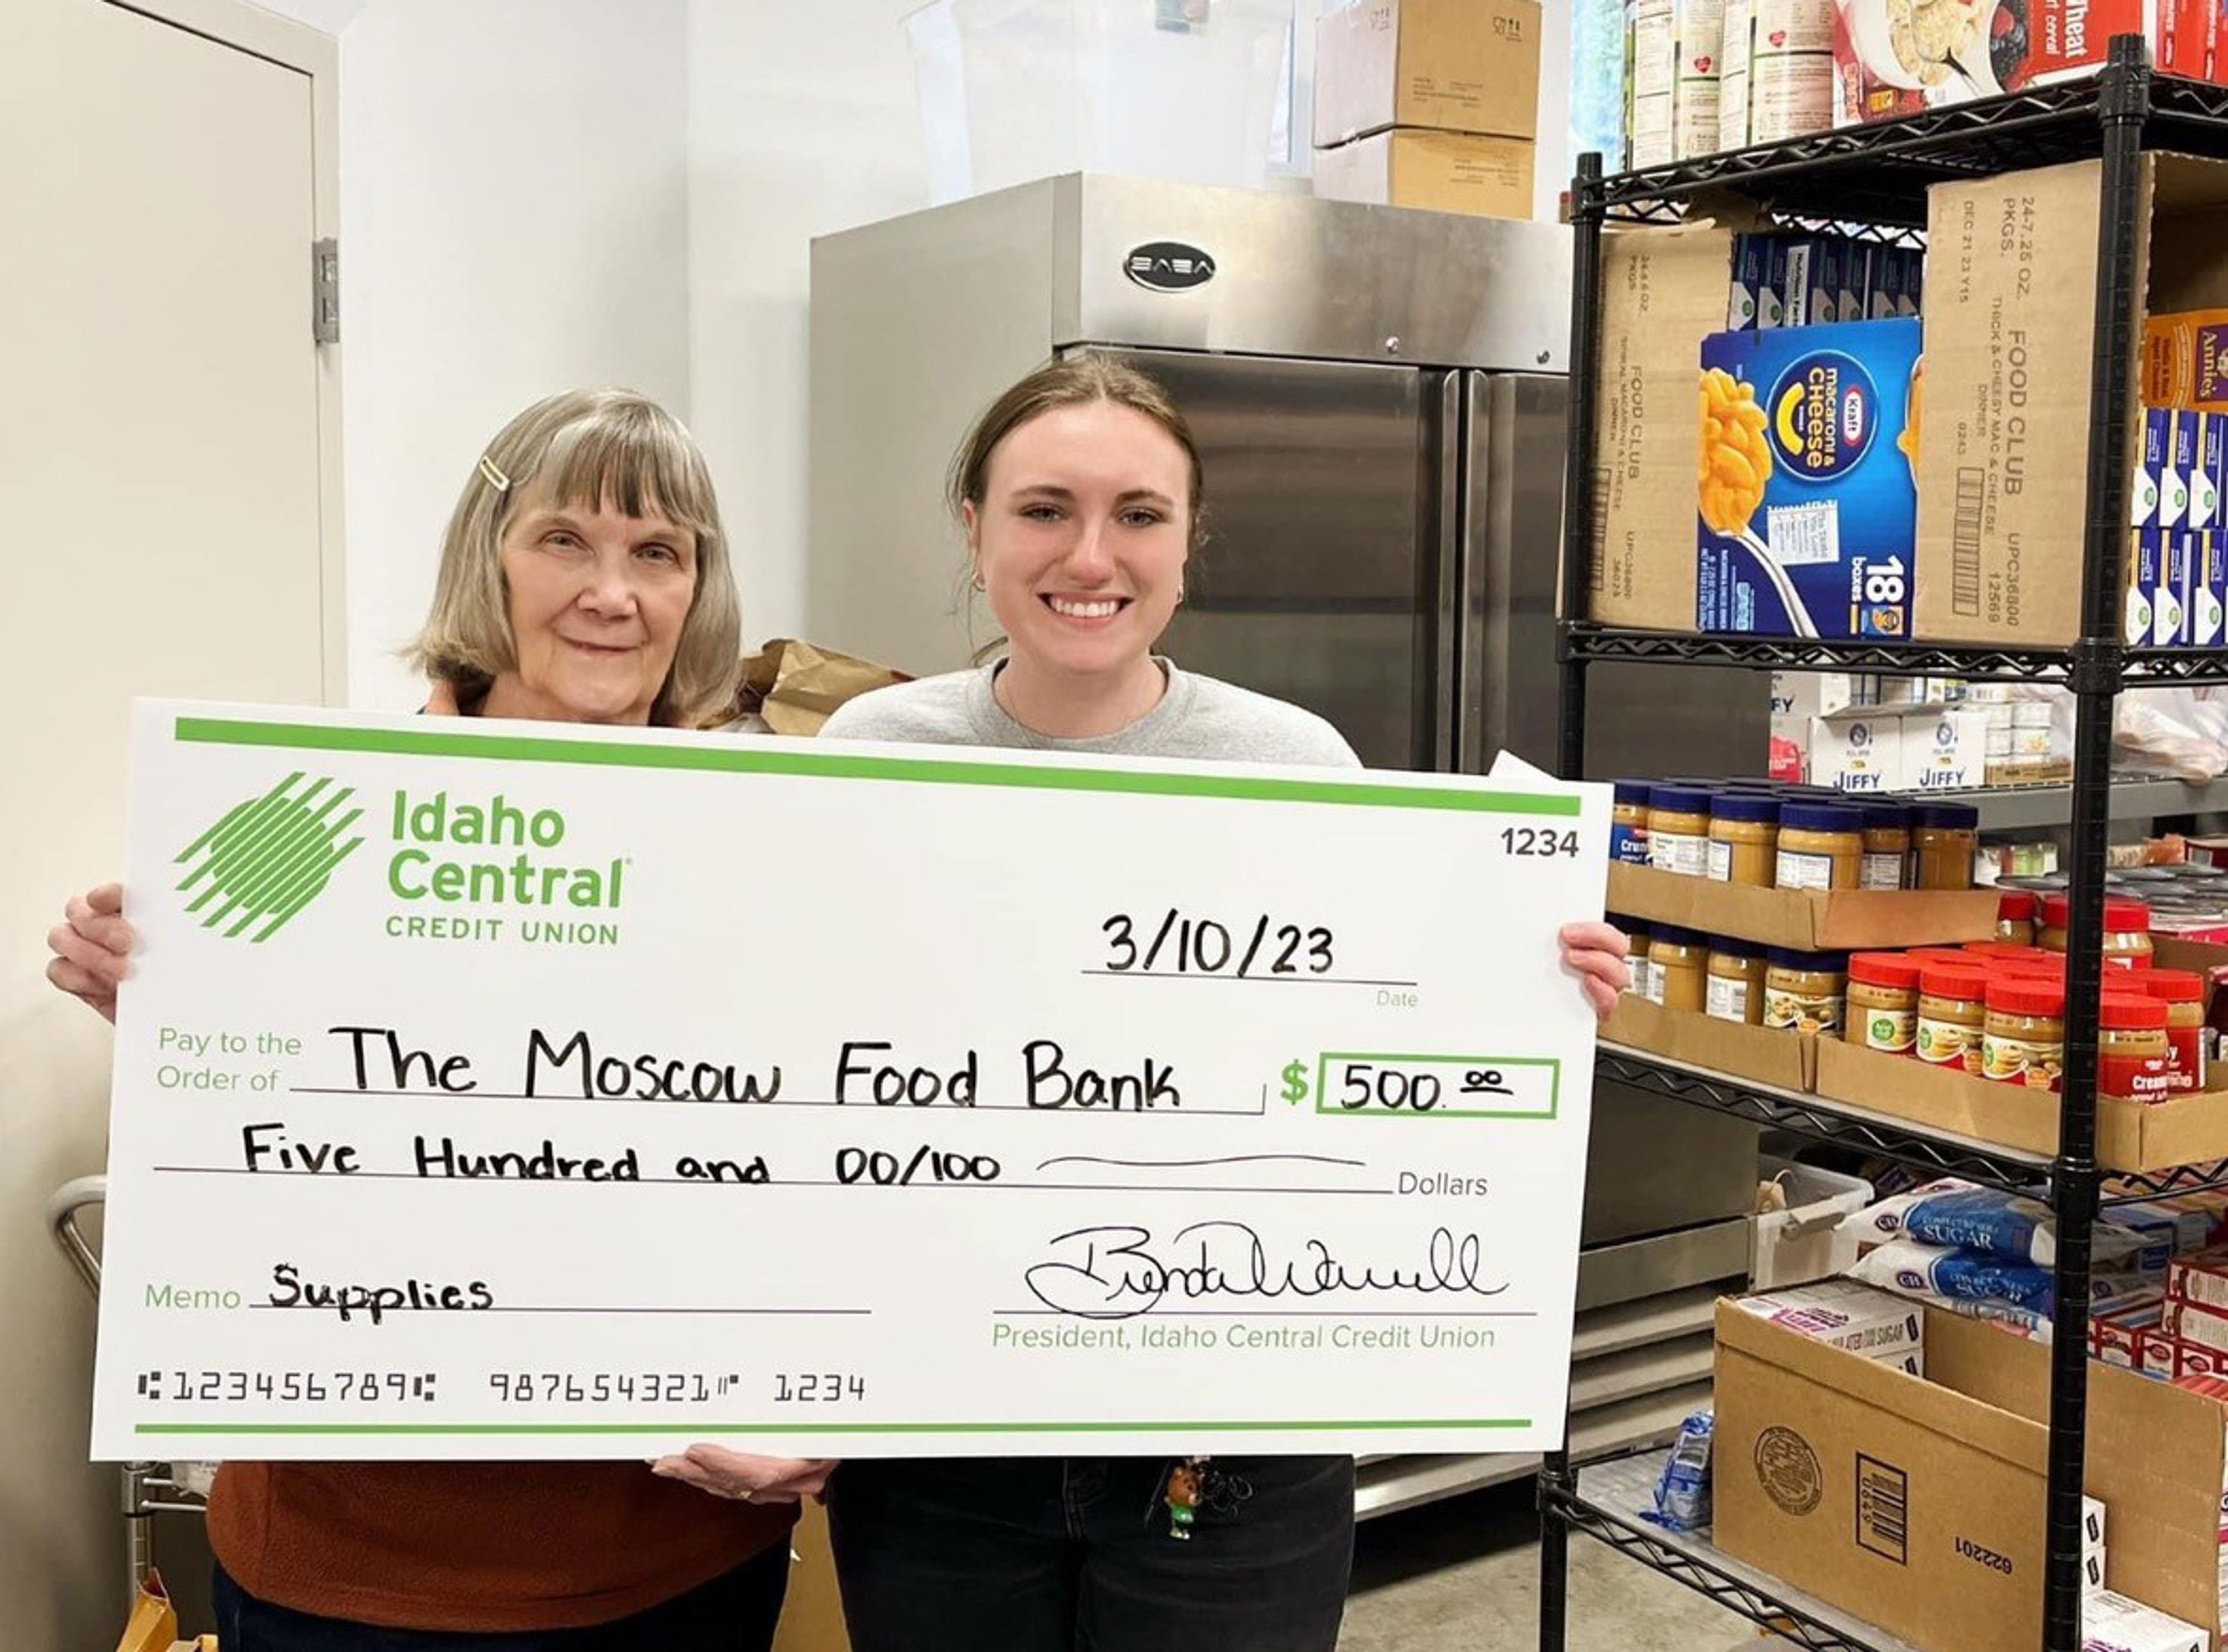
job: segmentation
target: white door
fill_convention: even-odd
[[[336,490],[328,487],[334,360],[311,337],[311,241],[333,207],[317,182],[332,173],[317,134],[329,130],[330,42],[229,0],[139,0],[192,28],[101,0],[5,0],[0,6],[0,1596],[10,1647],[67,1652],[112,1644],[120,1628],[123,1550],[115,1470],[86,1465],[91,1304],[41,1230],[42,1201],[60,1182],[102,1168],[107,1058],[106,1028],[44,983],[42,937],[67,893],[120,873],[125,710],[135,694],[318,703],[341,679]]]

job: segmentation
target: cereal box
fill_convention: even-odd
[[[2171,410],[2153,406],[2145,409],[2142,432],[2142,445],[2135,464],[2131,483],[2132,526],[2139,528],[2156,525],[2161,482],[2174,427]]]
[[[2111,37],[2127,32],[2146,35],[2157,66],[2168,73],[2203,79],[2212,32],[2205,14],[2206,0],[2024,0],[2024,4],[1975,6],[1955,0],[1885,0],[1885,3],[1841,6],[1834,43],[1839,117],[1848,123],[1888,119],[2093,74],[2105,62]]]
[[[1753,330],[1758,324],[1760,295],[1768,274],[1769,254],[1766,237],[1752,234],[1742,234],[1735,236],[1727,324],[1729,331]]]
[[[2206,1652],[2211,1638],[2205,1630],[2174,1618],[2130,1598],[2102,1589],[2084,1598],[2082,1608],[2083,1652]]]
[[[1918,248],[1899,247],[1892,250],[1901,266],[1901,276],[1897,298],[1897,314],[1901,317],[1917,318],[1921,313],[1923,290],[1924,254]]]
[[[1818,246],[1815,238],[1802,238],[1788,242],[1785,251],[1784,276],[1781,289],[1783,303],[1783,325],[1799,328],[1813,324],[1810,272]]]
[[[1784,240],[1775,237],[1764,238],[1764,272],[1758,285],[1757,324],[1759,329],[1777,329],[1785,324],[1785,297],[1789,246]]]
[[[2190,579],[2191,643],[2199,648],[2217,648],[2228,644],[2228,527],[2205,531],[2194,536]]]
[[[2186,525],[2192,529],[2208,529],[2220,522],[2221,488],[2224,438],[2228,438],[2228,414],[2198,413],[2189,416],[2194,420],[2189,447],[2190,459],[2186,479],[2188,496]]]
[[[2161,1323],[2169,1335],[2184,1342],[2228,1355],[2228,1311],[2181,1300],[2170,1300],[2164,1305]]]
[[[2155,646],[2168,647],[2186,644],[2192,637],[2189,607],[2192,552],[2195,535],[2185,528],[2164,535],[2158,592],[2154,602],[2154,627],[2151,641]]]
[[[1873,247],[1871,285],[1868,291],[1866,314],[1867,319],[1892,319],[1902,315],[1902,284],[1906,266],[1900,249],[1884,246]]]
[[[1705,446],[1698,485],[1697,627],[1705,632],[1902,640],[1909,636],[1914,542],[1922,330],[1916,319],[1713,335],[1701,346]]]
[[[2217,1247],[2176,1258],[2167,1265],[2167,1289],[2169,1298],[2195,1303],[2228,1312],[2228,1247]]]
[[[2126,597],[2125,640],[2132,646],[2150,646],[2155,630],[2155,614],[2165,561],[2165,541],[2171,535],[2153,525],[2136,530],[2130,550],[2131,562]]]
[[[1872,263],[1875,249],[1869,243],[1852,240],[1845,245],[1842,268],[1843,279],[1837,308],[1838,319],[1844,321],[1858,321],[1869,318],[1867,305]]]
[[[2228,413],[2228,309],[2153,315],[2146,318],[2143,344],[2143,394],[2149,406]]]

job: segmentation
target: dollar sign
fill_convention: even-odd
[[[1283,1095],[1288,1103],[1296,1105],[1307,1098],[1308,1089],[1305,1064],[1296,1059],[1285,1066],[1282,1073],[1284,1083]]]

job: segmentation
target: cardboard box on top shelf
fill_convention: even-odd
[[[1760,227],[1753,205],[1735,195],[1697,199],[1684,226],[1621,231],[1604,238],[1600,375],[1594,398],[1598,422],[1595,495],[1597,515],[1587,591],[1565,599],[1565,611],[1605,625],[1691,632],[1697,611],[1696,519],[1697,462],[1701,434],[1698,380],[1701,340],[1724,329],[1731,296],[1734,234]]]
[[[1330,148],[1390,127],[1425,128],[1530,139],[1537,137],[1542,9],[1538,0],[1359,0],[1323,11],[1316,24],[1313,140],[1316,148]]]
[[[1609,867],[1607,910],[1711,934],[1732,936],[1770,945],[1809,951],[1944,945],[1994,938],[2000,897],[1995,891],[1783,890],[1731,884],[1630,863]]]
[[[1402,128],[1384,131],[1314,154],[1316,193],[1328,199],[1498,217],[1528,219],[1533,210],[1536,145],[1526,139]]]
[[[1924,1309],[1927,1375],[1920,1380],[1754,1316],[1728,1300],[1717,1307],[1714,1540],[1724,1551],[1931,1652],[2028,1652],[2041,1638],[2050,1350],[1977,1320]],[[2116,1368],[2090,1367],[2085,1489],[2110,1508],[2110,1583],[2117,1592],[2211,1633],[2217,1626],[2225,1411],[2212,1398]]]
[[[1915,636],[1925,641],[2041,646],[2068,645],[2078,632],[2102,165],[2088,162],[1934,186],[1930,191],[1924,392],[1918,496],[1918,567]],[[2141,160],[2135,334],[2147,315],[2228,304],[2228,164],[2170,154],[2148,154]],[[2142,410],[2131,394],[2128,450],[2132,477],[2143,449]]]

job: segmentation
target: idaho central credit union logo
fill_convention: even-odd
[[[187,912],[202,915],[202,926],[259,944],[268,939],[325,890],[333,870],[362,844],[362,837],[347,836],[363,813],[351,804],[355,791],[323,778],[309,780],[298,770],[262,795],[239,804],[176,857],[176,864],[189,868],[176,889],[194,895]]]

